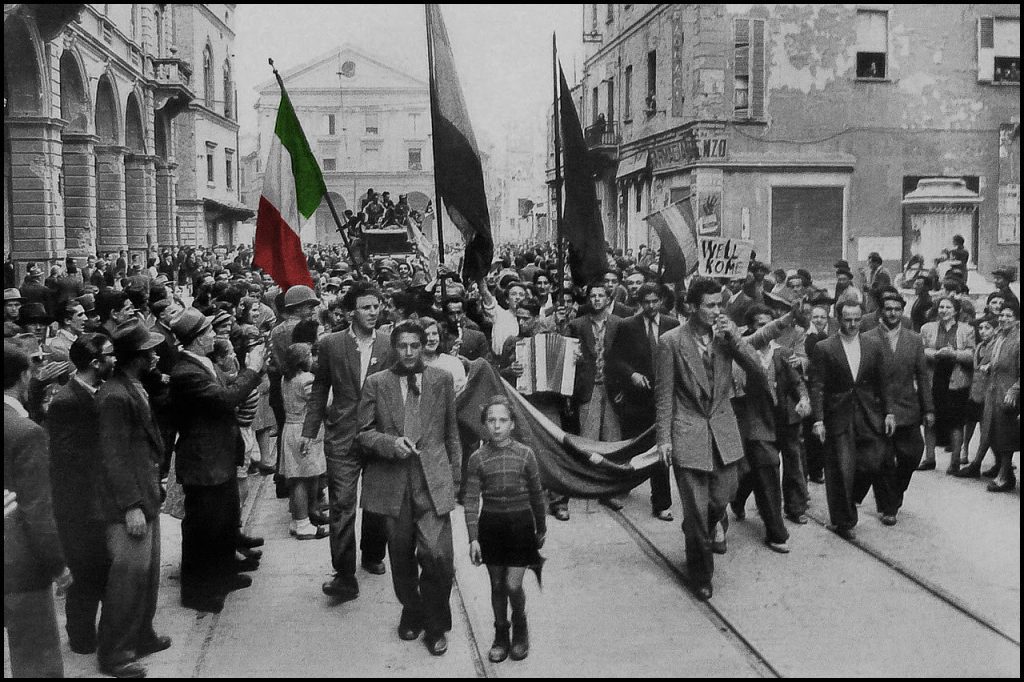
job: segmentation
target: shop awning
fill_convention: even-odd
[[[616,174],[616,179],[621,179],[631,175],[647,171],[649,160],[649,151],[644,151],[622,160],[619,164],[618,170]]]
[[[204,197],[203,200],[205,210],[216,214],[220,217],[241,221],[246,220],[255,216],[256,212],[238,201],[218,198]]]

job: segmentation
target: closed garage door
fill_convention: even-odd
[[[774,187],[772,191],[772,267],[785,269],[806,268],[816,277],[831,275],[834,271],[833,264],[842,257],[843,187]]]

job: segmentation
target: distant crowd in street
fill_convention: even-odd
[[[433,273],[420,255],[351,260],[344,246],[306,245],[313,286],[280,287],[253,265],[251,248],[168,247],[31,264],[20,283],[8,258],[4,290],[5,618],[15,676],[61,676],[62,664],[51,583],[66,595],[67,635],[73,652],[96,655],[100,672],[120,677],[144,677],[142,658],[173,644],[157,631],[161,511],[182,518],[181,605],[200,612],[220,612],[230,592],[251,586],[264,540],[243,532],[239,479],[272,474],[290,515],[289,535],[299,541],[326,539],[334,576],[320,587],[336,604],[359,598],[358,569],[381,576],[387,557],[401,610],[396,632],[403,641],[420,638],[433,656],[446,653],[455,558],[450,513],[462,504],[472,563],[487,565],[496,628],[489,660],[523,659],[530,650],[524,573],[540,567],[549,517],[570,522],[570,498],[543,487],[538,444],[519,441],[513,406],[501,395],[482,401],[478,426],[457,422],[455,406],[479,360],[514,386],[526,370],[516,346],[539,333],[578,339],[572,395],[536,392],[524,397],[557,427],[592,441],[624,441],[653,433],[659,461],[650,468],[650,512],[658,520],[674,522],[670,476],[677,484],[689,580],[698,598],[713,597],[714,555],[727,553],[728,508],[742,522],[753,494],[770,552],[790,553],[788,524],[807,524],[808,483],[824,484],[832,531],[852,540],[869,490],[882,525],[895,525],[915,472],[936,469],[940,448],[950,449],[947,475],[990,479],[991,493],[1016,490],[1013,454],[1019,450],[1020,310],[1011,267],[992,272],[995,288],[981,303],[966,286],[970,255],[959,238],[933,269],[916,257],[894,278],[877,252],[857,271],[846,260],[835,263],[835,288],[820,286],[806,269],[779,270],[753,257],[745,280],[698,278],[666,285],[655,249],[607,249],[607,268],[578,286],[561,270],[554,242],[497,244],[492,268],[476,282],[443,267]],[[417,221],[405,202],[369,190],[358,215],[346,211],[348,231]],[[622,499],[606,496],[600,503],[621,510]]]

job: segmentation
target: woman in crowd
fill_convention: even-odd
[[[1016,482],[1012,464],[1013,452],[1020,450],[1020,346],[1019,305],[1011,301],[1007,301],[1000,312],[998,330],[992,343],[991,361],[989,367],[989,381],[981,427],[982,438],[987,439],[995,455],[998,469],[995,478],[986,489],[991,492],[1009,492],[1015,490]]]
[[[425,316],[419,318],[419,322],[423,326],[426,333],[427,342],[423,349],[423,358],[424,364],[440,369],[450,374],[453,378],[456,395],[460,394],[465,388],[467,384],[467,375],[466,370],[459,358],[451,354],[440,352],[441,333],[438,322],[433,318]]]
[[[985,398],[988,389],[992,342],[999,324],[998,317],[991,315],[987,315],[976,322],[979,341],[974,353],[974,371],[968,401],[962,454],[960,458],[961,469],[954,475],[961,478],[979,478],[981,474],[981,466],[989,447],[988,440],[982,431],[975,459],[967,464],[969,446],[978,425],[983,417]]]
[[[925,456],[918,468],[919,472],[936,468],[935,445],[949,446],[951,454],[950,463],[946,473],[952,475],[958,471],[964,436],[964,426],[974,358],[975,339],[974,330],[971,326],[958,321],[961,310],[961,302],[951,295],[942,295],[937,302],[937,320],[923,325],[921,335],[932,376],[933,394],[936,414],[934,427],[926,430],[926,447]]]
[[[282,396],[285,413],[285,419],[281,434],[281,452],[279,473],[286,478],[289,491],[289,508],[292,518],[289,529],[290,534],[300,540],[325,538],[330,533],[327,525],[314,526],[310,519],[311,515],[315,517],[319,515],[317,507],[319,477],[326,473],[326,461],[323,444],[323,429],[304,452],[300,446],[301,434],[313,382],[311,344],[299,342],[291,344],[285,352],[283,373]]]

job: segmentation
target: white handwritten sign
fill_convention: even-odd
[[[746,277],[753,245],[752,241],[729,238],[699,236],[698,240],[699,254],[698,275],[702,276],[741,279]]]

